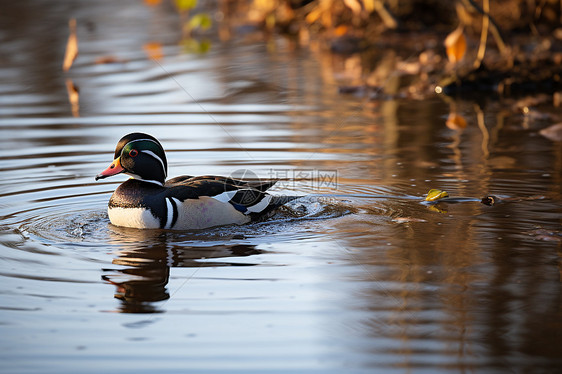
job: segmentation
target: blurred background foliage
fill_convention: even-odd
[[[485,0],[460,0],[456,1],[444,0],[253,0],[231,2],[249,8],[248,16],[249,20],[260,24],[267,28],[290,34],[298,34],[304,32],[322,33],[328,36],[339,36],[343,30],[367,37],[380,34],[388,30],[407,31],[438,31],[449,30],[462,23],[470,33],[477,34],[481,31]],[[489,15],[495,24],[506,33],[527,33],[539,35],[560,27],[562,22],[562,5],[560,0],[494,0],[489,2]]]
[[[351,83],[375,88],[388,94],[396,94],[405,90],[406,94],[425,94],[441,88],[446,92],[484,90],[504,94],[526,89],[555,92],[560,91],[562,68],[562,0],[287,0],[219,0],[215,1],[181,0],[144,0],[147,6],[173,5],[181,18],[181,42],[187,52],[207,52],[212,44],[205,36],[207,29],[217,30],[222,41],[249,34],[266,41],[277,35],[282,35],[292,42],[294,46],[325,50],[340,55],[360,55],[361,82]],[[388,79],[390,73],[397,75],[397,79]]]

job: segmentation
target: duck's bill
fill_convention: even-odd
[[[95,179],[96,181],[100,179],[106,178],[123,172],[125,171],[120,162],[120,157],[119,157],[114,160],[110,166],[97,175],[96,175]]]

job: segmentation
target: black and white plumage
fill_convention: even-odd
[[[180,176],[165,181],[167,174],[167,162],[164,150],[158,140],[148,134],[132,133],[123,137],[117,144],[112,164],[106,169],[96,176],[96,180],[122,173],[132,176],[117,188],[108,203],[108,212],[111,223],[117,226],[152,229],[172,229],[176,230],[199,229],[231,224],[242,224],[258,219],[278,207],[298,197],[296,196],[272,196],[265,191],[275,184],[276,180],[254,181],[244,181],[226,177],[212,176]]]

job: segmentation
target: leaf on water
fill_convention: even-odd
[[[546,138],[553,141],[558,142],[562,142],[562,123],[557,123],[559,124],[556,124],[541,130],[540,131],[539,133]]]
[[[143,44],[143,48],[144,51],[150,60],[151,59],[158,61],[161,60],[163,56],[162,47],[161,43],[157,42],[151,42]]]
[[[211,46],[211,42],[208,40],[201,40],[199,43],[199,48],[198,53],[206,53],[210,50]]]
[[[463,116],[460,115],[454,112],[451,112],[448,117],[446,122],[446,126],[451,129],[454,130],[462,130],[467,127],[467,123]]]
[[[198,28],[202,30],[206,30],[210,28],[212,25],[212,21],[209,15],[205,13],[195,15],[190,19],[189,23],[189,27],[191,30],[196,29]]]
[[[446,47],[446,51],[448,58],[450,62],[455,63],[459,62],[464,56],[466,51],[466,39],[463,32],[463,28],[460,26],[448,35],[444,42],[444,46]]]
[[[188,11],[194,8],[197,4],[197,0],[175,0],[176,7],[177,7],[180,12],[183,12]]]
[[[68,96],[69,102],[71,106],[72,115],[75,117],[79,117],[79,92],[77,87],[76,87],[71,79],[66,79],[66,85]]]
[[[446,207],[435,205],[433,205],[429,207],[429,210],[435,212],[439,213],[444,214],[448,213],[448,211]]]
[[[206,40],[203,40],[199,41],[195,39],[194,39],[189,38],[182,41],[183,48],[185,52],[190,53],[200,53],[202,54],[208,52],[210,49],[211,45],[210,41]]]
[[[431,189],[428,193],[425,199],[427,201],[435,201],[449,196],[447,192],[437,189]]]
[[[78,40],[76,34],[76,21],[74,18],[70,19],[69,24],[70,34],[67,43],[66,50],[64,58],[62,67],[63,71],[68,71],[72,65],[78,54]]]

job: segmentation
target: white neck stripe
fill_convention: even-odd
[[[138,179],[138,180],[142,181],[156,184],[160,186],[163,186],[164,184],[158,181],[154,180]]]
[[[167,172],[166,168],[162,159],[152,151],[150,150],[143,150],[140,152],[147,154],[156,159],[161,163],[162,168],[164,171],[164,176],[167,177]]]
[[[125,173],[132,177],[132,179],[134,179],[145,182],[156,184],[160,186],[164,186],[165,185],[161,182],[154,180],[149,180],[143,179],[139,176],[135,174],[127,173]]]

